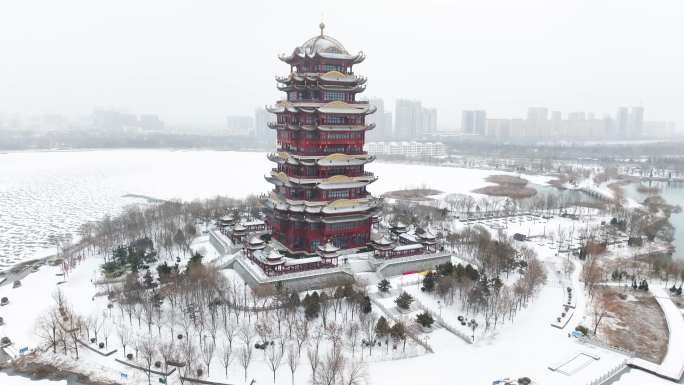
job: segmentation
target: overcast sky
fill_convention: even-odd
[[[461,109],[486,109],[491,117],[523,117],[528,106],[545,106],[565,112],[576,111],[615,112],[618,105],[645,105],[647,120],[676,120],[681,129],[684,123],[684,0],[525,0],[415,1],[385,0],[302,1],[44,0],[1,0],[0,5],[0,114],[64,113],[70,115],[87,114],[94,108],[112,108],[135,112],[156,113],[169,122],[222,123],[228,114],[252,114],[255,108],[279,99],[274,76],[290,69],[276,58],[318,33],[321,16],[327,25],[326,33],[341,41],[350,52],[364,51],[368,57],[355,71],[369,77],[366,95],[384,97],[392,110],[395,97],[414,98],[439,109],[441,127],[459,126]]]

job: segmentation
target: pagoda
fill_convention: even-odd
[[[373,128],[375,124],[366,124],[365,117],[376,110],[366,101],[357,101],[357,95],[365,90],[366,78],[353,73],[353,65],[360,63],[365,59],[364,53],[351,54],[336,39],[324,34],[325,25],[321,23],[320,34],[309,39],[288,55],[280,55],[278,59],[290,65],[290,75],[275,78],[279,88],[287,97],[266,109],[278,118],[268,126],[277,131],[277,151],[267,156],[276,165],[265,178],[275,186],[267,200],[267,221],[272,231],[272,238],[292,253],[321,253],[322,246],[349,249],[364,246],[370,242],[371,226],[381,206],[381,201],[371,196],[366,187],[378,178],[365,170],[364,166],[375,159],[363,150],[366,131]]]

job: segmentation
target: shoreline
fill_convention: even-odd
[[[20,362],[23,367],[18,367],[16,362],[20,360],[25,360],[32,356],[25,356],[14,362],[10,361],[8,366],[6,362],[0,365],[0,371],[11,377],[20,377],[29,379],[31,381],[41,381],[60,382],[65,381],[70,385],[111,385],[107,383],[91,380],[89,376],[70,370],[66,370],[50,364],[38,363],[32,361],[24,363]]]

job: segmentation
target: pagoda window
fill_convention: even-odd
[[[327,101],[342,101],[346,100],[346,95],[344,92],[336,91],[327,91],[325,92],[324,93],[324,99]]]
[[[340,116],[329,116],[325,118],[326,122],[330,124],[344,124],[344,118]]]
[[[345,190],[339,190],[337,191],[332,191],[328,192],[328,198],[331,199],[345,199],[349,198],[349,191]]]
[[[303,138],[311,140],[312,139],[318,139],[318,133],[316,132],[312,132],[308,131],[310,132],[304,132]]]
[[[337,71],[342,72],[346,72],[346,68],[344,66],[333,64],[322,64],[320,67],[321,72]]]
[[[354,154],[359,153],[363,150],[361,146],[327,146],[322,148],[322,152],[327,154],[338,153],[350,153]]]
[[[356,221],[352,222],[345,222],[331,223],[327,225],[328,229],[331,230],[352,230],[364,225],[367,222],[363,221]]]
[[[334,140],[344,140],[359,139],[359,135],[356,133],[327,133],[325,137],[325,139]]]

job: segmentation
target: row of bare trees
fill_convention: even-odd
[[[348,285],[322,290],[316,293],[319,308],[311,314],[300,305],[299,295],[281,289],[269,296],[259,297],[243,283],[229,279],[214,267],[198,263],[184,272],[173,273],[159,288],[147,288],[136,273],[130,273],[117,291],[118,295],[110,305],[89,315],[79,316],[69,306],[62,293],[55,294],[55,309],[46,314],[37,325],[37,332],[55,353],[62,347],[64,354],[78,351],[78,339],[105,343],[104,348],[110,350],[113,343],[119,346],[124,358],[146,368],[149,382],[152,367],[167,373],[170,367],[177,367],[180,382],[186,378],[214,375],[212,368],[220,364],[227,377],[233,365],[239,365],[246,381],[254,361],[258,358],[271,369],[275,383],[278,371],[287,365],[294,385],[297,370],[302,366],[305,358],[311,369],[311,382],[317,384],[360,384],[366,375],[362,341],[367,325],[375,322],[371,312],[361,308],[365,295]]]
[[[256,197],[251,196],[243,200],[221,197],[200,201],[185,202],[173,200],[146,205],[138,204],[127,206],[121,214],[115,217],[107,216],[98,221],[88,222],[81,226],[78,233],[80,240],[78,245],[83,250],[93,254],[108,255],[110,250],[120,245],[127,245],[136,240],[145,238],[152,240],[162,255],[173,258],[188,251],[188,244],[197,232],[195,224],[209,221],[225,214],[227,208],[234,208],[240,211],[247,211],[251,212],[257,210],[258,204]]]

